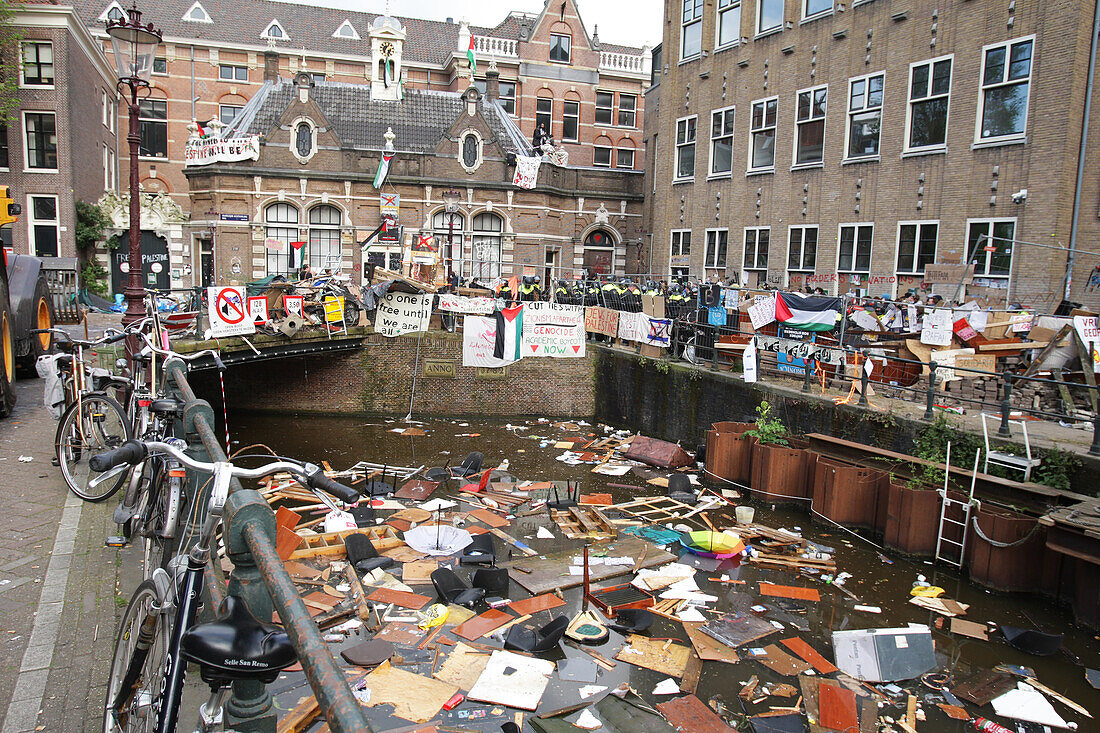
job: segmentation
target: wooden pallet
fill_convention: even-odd
[[[403,545],[393,528],[383,525],[383,526],[312,535],[306,535],[302,537],[302,544],[290,556],[290,560],[299,560],[323,556],[342,555],[346,553],[343,540],[346,536],[357,532],[365,534],[370,538],[373,545],[379,552],[395,548]]]
[[[682,502],[664,496],[654,496],[652,497],[644,497],[625,503],[613,505],[606,508],[619,511],[631,517],[651,523],[657,523],[661,524],[678,520],[695,512],[695,508]]]
[[[550,513],[551,517],[567,538],[596,541],[603,541],[614,539],[617,535],[617,529],[597,507],[586,505],[581,505],[562,509],[552,509]]]

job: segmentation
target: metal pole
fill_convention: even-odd
[[[934,421],[934,400],[935,384],[937,364],[934,360],[930,360],[929,367],[929,378],[926,396],[926,410],[923,419],[927,421]]]
[[[128,279],[124,291],[127,308],[122,320],[124,327],[139,321],[145,316],[144,293],[142,282],[142,258],[140,236],[139,150],[140,146],[138,87],[131,82],[120,82],[120,87],[125,86],[129,91],[128,109],[129,129],[127,138],[129,145],[129,232]],[[131,373],[136,373],[136,365],[132,363],[135,355],[140,349],[137,335],[132,335],[126,339],[126,354],[131,363]]]
[[[998,432],[998,436],[1007,438],[1011,436],[1009,421],[1011,406],[1011,395],[1014,378],[1012,374],[1006,371],[1003,376],[1004,382],[1001,405],[1001,423]]]
[[[867,393],[869,376],[866,368],[868,357],[864,354],[862,363],[859,364],[861,385],[861,393],[858,403],[860,406],[864,406],[868,405]]]
[[[1089,455],[1100,456],[1100,413],[1094,416],[1093,422],[1094,430],[1092,443],[1088,452]]]

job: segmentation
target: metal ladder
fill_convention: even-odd
[[[973,509],[981,504],[974,497],[978,467],[981,453],[981,448],[976,451],[969,494],[965,500],[954,499],[949,497],[948,488],[950,469],[951,443],[948,442],[946,453],[944,487],[938,492],[941,498],[941,510],[937,536],[935,559],[961,568],[964,560]],[[945,525],[962,526],[962,542],[946,538],[944,534]],[[962,521],[951,519],[947,516],[952,505],[962,507],[964,516]],[[944,554],[945,545],[958,548],[958,556],[957,560]]]

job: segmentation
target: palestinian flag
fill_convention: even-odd
[[[383,184],[386,178],[394,153],[383,153],[381,162],[375,176],[373,183],[374,188],[379,189]]]
[[[786,292],[776,292],[775,314],[777,322],[790,327],[807,331],[830,331],[835,327],[842,308],[842,301],[841,297],[809,296]]]
[[[511,308],[505,308],[494,313],[496,325],[496,332],[494,350],[494,357],[510,363],[519,360],[522,355],[520,349],[523,318],[523,305],[519,304]]]
[[[467,52],[467,57],[471,72],[476,72],[476,57],[474,52],[475,44],[474,37],[471,35],[469,46]]]

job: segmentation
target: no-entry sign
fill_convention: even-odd
[[[230,287],[208,287],[208,315],[211,326],[211,333],[216,338],[251,334],[255,333],[255,323],[249,315],[248,300],[243,286],[234,286]]]

